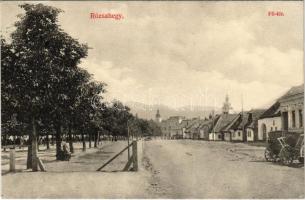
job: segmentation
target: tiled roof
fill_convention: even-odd
[[[254,109],[256,110],[252,110],[248,112],[252,114],[252,122],[247,126],[251,128],[256,128],[258,124],[258,120],[266,110],[262,109]]]
[[[235,120],[238,116],[238,114],[222,114],[219,118],[214,128],[214,132],[219,132],[226,128],[229,124],[231,124],[233,120]]]
[[[279,110],[280,104],[278,101],[276,102],[262,114],[259,118],[260,119],[274,117],[276,117],[281,115],[280,111]]]
[[[237,129],[243,129],[247,124],[249,120],[249,112],[242,112],[244,113],[240,113],[241,118],[242,120],[238,124],[236,128]]]
[[[199,119],[194,119],[192,120],[191,120],[189,124],[186,128],[187,130],[185,131],[192,131],[196,129],[200,126],[201,121],[204,121]]]
[[[304,94],[304,84],[297,86],[295,86],[290,89],[282,96],[268,109],[258,118],[261,119],[273,117],[276,117],[281,115],[279,108],[280,106],[280,102],[289,98],[295,95],[300,94]]]
[[[304,84],[301,85],[292,87],[292,88],[288,90],[288,92],[283,95],[283,96],[278,99],[278,101],[281,101],[291,97],[292,96],[299,94],[304,94]]]
[[[214,120],[214,122],[215,124],[215,118],[213,121],[213,119],[207,119],[209,120],[205,120],[200,123],[199,128],[201,128],[206,125],[211,126],[212,126]]]

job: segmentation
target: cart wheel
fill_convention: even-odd
[[[294,155],[292,150],[290,146],[284,146],[281,150],[279,154],[279,156],[281,163],[285,165],[289,165],[292,164],[292,163],[294,159]]]
[[[300,149],[299,158],[300,163],[303,163],[304,165],[304,145],[302,145]]]
[[[271,161],[272,163],[275,159],[275,156],[269,147],[268,146],[265,150],[264,156],[265,156],[266,161]]]

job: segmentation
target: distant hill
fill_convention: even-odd
[[[162,119],[166,119],[170,117],[171,116],[185,116],[186,118],[201,117],[201,118],[208,117],[211,112],[212,112],[213,108],[214,107],[190,106],[185,106],[177,109],[173,108],[163,105],[147,105],[142,103],[136,102],[125,102],[125,106],[126,105],[130,108],[132,113],[138,115],[138,117],[146,119],[155,119],[155,116],[158,109],[159,109],[160,113]],[[220,113],[220,108],[215,108],[215,114]]]

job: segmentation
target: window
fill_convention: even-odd
[[[296,125],[295,120],[295,111],[292,111],[292,126],[294,129]]]
[[[251,132],[249,130],[248,135],[248,137],[251,137]]]
[[[218,135],[218,139],[221,139],[221,135]]]
[[[238,135],[240,138],[240,131],[238,131]]]
[[[275,121],[273,119],[273,125],[275,125]]]
[[[273,131],[273,127],[272,128],[271,126],[270,131]]]
[[[300,127],[303,127],[303,111],[301,110],[299,110],[299,121]]]
[[[275,131],[277,131],[277,127],[275,127]]]

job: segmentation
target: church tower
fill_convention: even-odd
[[[225,100],[225,101],[223,105],[222,110],[223,114],[229,114],[229,111],[232,109],[231,104],[229,101],[229,98],[227,94]]]
[[[155,121],[158,123],[160,123],[162,121],[161,116],[159,112],[159,109],[158,109],[155,117]]]

